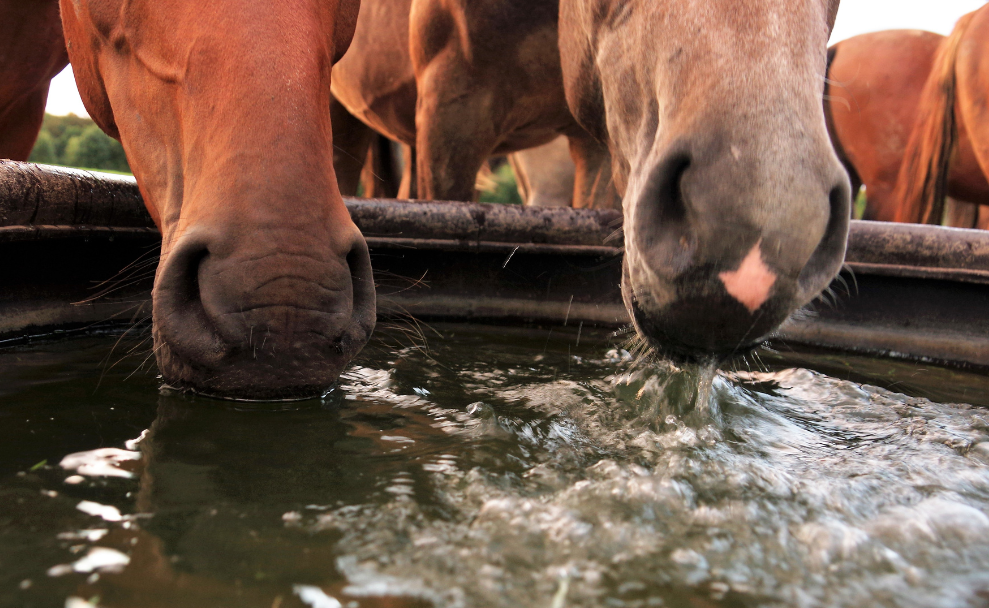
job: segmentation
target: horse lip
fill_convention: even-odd
[[[637,330],[660,355],[669,359],[678,364],[689,363],[693,364],[706,362],[712,359],[719,362],[727,360],[755,349],[765,342],[767,336],[760,336],[752,340],[740,342],[730,349],[711,349],[688,344],[671,336],[666,331],[656,331],[639,306],[634,302],[630,308],[631,317]],[[645,331],[648,327],[652,331]],[[663,336],[656,336],[659,332]]]
[[[773,332],[761,332],[751,339],[743,337],[729,348],[721,348],[692,344],[678,338],[665,329],[656,325],[649,317],[657,315],[644,310],[640,304],[635,288],[628,279],[627,264],[623,271],[622,291],[627,310],[637,331],[660,355],[670,359],[676,363],[703,363],[712,359],[723,361],[758,348]],[[725,301],[740,307],[744,306],[725,292]],[[667,312],[671,306],[665,305],[660,308],[660,312]]]

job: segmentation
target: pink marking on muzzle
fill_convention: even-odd
[[[762,306],[769,297],[777,276],[763,261],[760,247],[761,239],[749,252],[743,260],[737,270],[719,273],[719,277],[729,294],[745,306],[752,313]]]

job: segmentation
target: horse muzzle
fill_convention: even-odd
[[[173,387],[225,398],[264,400],[313,397],[325,392],[368,340],[375,324],[375,295],[368,250],[364,240],[354,228],[349,249],[343,257],[328,252],[325,245],[302,252],[290,248],[259,251],[256,242],[234,247],[204,230],[189,230],[170,250],[159,267],[153,295],[155,350],[164,382]],[[312,239],[314,247],[321,239]]]

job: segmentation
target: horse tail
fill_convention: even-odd
[[[974,15],[970,13],[961,18],[950,35],[943,40],[934,59],[931,72],[922,91],[918,106],[918,117],[910,136],[899,171],[893,197],[898,205],[895,217],[896,222],[940,224],[944,210],[951,159],[957,140],[957,126],[955,114],[956,87],[957,81],[955,64],[960,44]]]

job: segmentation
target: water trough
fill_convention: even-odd
[[[379,316],[409,315],[427,319],[619,327],[628,323],[619,288],[621,272],[621,216],[618,212],[522,207],[481,204],[347,199],[347,208],[370,245],[379,291]],[[0,160],[0,341],[82,327],[104,322],[133,322],[148,318],[154,262],[160,242],[133,178]],[[784,326],[777,339],[778,343],[888,356],[989,371],[989,232],[853,221],[845,269],[827,294]]]

